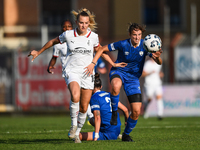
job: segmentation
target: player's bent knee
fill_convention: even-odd
[[[112,93],[116,94],[117,96],[119,93],[121,88],[121,84],[115,83],[117,84],[112,84]]]
[[[81,109],[81,107],[79,111],[82,113],[86,113],[87,111],[87,109]]]
[[[113,92],[118,94],[120,91],[122,85],[122,81],[119,75],[113,75],[111,78],[111,79],[112,92]]]
[[[75,92],[73,93],[72,93],[71,97],[73,98],[71,98],[73,102],[79,102],[80,100],[80,94]]]
[[[89,107],[80,106],[80,110],[78,110],[82,113],[86,113],[88,108]]]
[[[120,89],[112,89],[111,94],[116,96],[117,95],[120,93]]]
[[[133,120],[137,120],[139,118],[140,112],[141,111],[134,111],[131,113],[131,117]]]

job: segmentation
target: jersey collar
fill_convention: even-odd
[[[91,34],[91,29],[89,27],[87,30],[87,34],[83,35],[88,38]],[[77,28],[75,28],[74,31],[74,37],[78,37],[79,36],[77,32]]]
[[[100,92],[102,90],[98,90],[94,93]]]
[[[130,41],[131,47],[135,47],[132,45],[131,39],[128,41]],[[138,46],[136,47],[139,47],[140,46],[140,42],[142,41],[140,41]]]

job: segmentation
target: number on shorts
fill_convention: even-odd
[[[91,75],[92,81],[93,83],[94,81],[94,75]]]

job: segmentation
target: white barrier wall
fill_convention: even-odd
[[[164,92],[163,94],[164,106],[164,117],[169,116],[200,116],[200,85],[166,85],[162,87]],[[157,116],[156,109],[157,111],[156,102],[156,101],[155,98],[149,106],[147,111],[150,116]]]
[[[194,81],[200,79],[200,47],[194,46],[190,47],[184,46],[186,47],[177,47],[174,52],[175,56],[174,59],[175,65],[174,63],[175,79],[178,80],[192,80]]]

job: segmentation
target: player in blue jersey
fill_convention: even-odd
[[[94,68],[96,74],[96,72],[97,72],[101,74],[105,74],[107,71],[105,64],[105,62],[100,58],[102,57],[100,57],[97,62],[97,63]]]
[[[92,64],[96,62],[102,53],[108,51],[113,51],[118,50],[118,55],[116,63],[123,62],[127,63],[127,66],[123,68],[119,67],[119,68],[112,67],[110,73],[110,80],[112,88],[111,91],[112,113],[111,124],[117,125],[117,112],[119,99],[119,95],[122,84],[126,94],[130,103],[131,113],[127,121],[127,124],[123,133],[122,137],[122,141],[133,141],[129,135],[130,133],[136,125],[140,114],[140,111],[142,104],[140,86],[139,79],[142,73],[145,60],[146,56],[150,57],[158,64],[162,64],[162,60],[160,56],[162,52],[161,49],[155,53],[149,53],[143,48],[143,44],[142,33],[146,30],[144,25],[140,25],[136,23],[131,23],[129,27],[129,34],[130,38],[120,41],[109,44],[104,46],[99,49],[94,58],[91,64],[87,66],[87,72],[91,72],[94,68]]]
[[[100,140],[116,140],[118,136],[120,133],[121,128],[121,124],[119,116],[119,114],[117,114],[117,121],[118,121],[117,125],[112,125],[111,126],[110,121],[112,114],[112,110],[111,106],[110,93],[103,91],[101,91],[102,86],[100,78],[98,73],[96,73],[95,76],[94,87],[93,94],[90,101],[91,109],[94,115],[94,118],[90,119],[90,123],[94,126],[95,126],[95,131],[93,132],[81,132],[79,135],[80,140],[88,140],[86,141],[93,140],[95,141]]]

